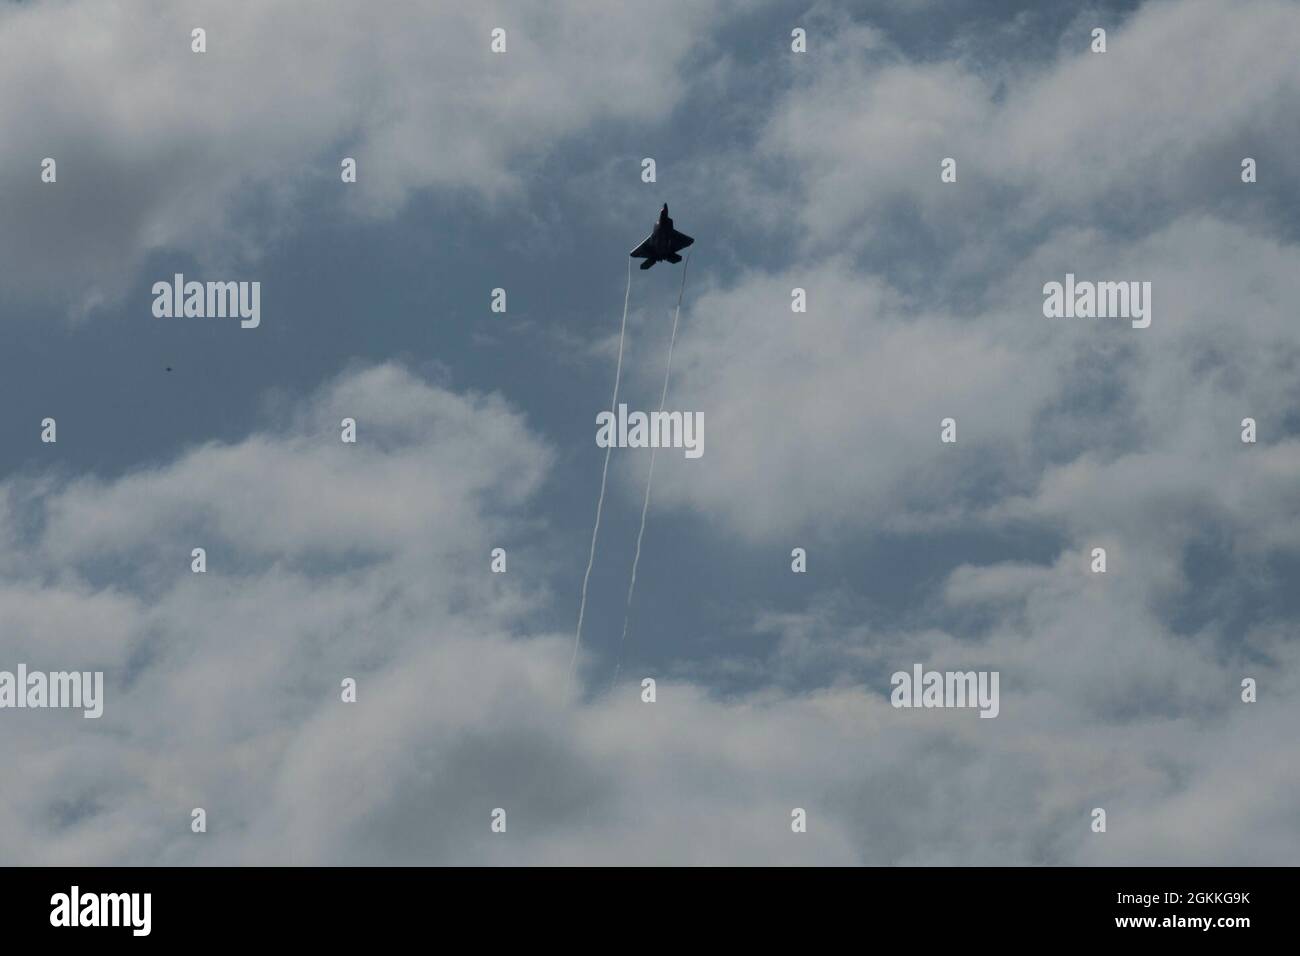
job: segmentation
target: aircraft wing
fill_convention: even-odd
[[[694,242],[693,238],[677,231],[674,229],[671,236],[671,247],[674,252],[678,251],[689,246]]]
[[[630,252],[630,256],[636,258],[649,258],[651,255],[651,243],[653,238],[653,234],[646,238],[643,242]]]

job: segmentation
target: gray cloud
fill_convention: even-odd
[[[721,5],[673,2],[648,19],[634,6],[595,10],[581,1],[547,6],[482,3],[440,9],[436,17],[421,3],[387,4],[382,16],[356,5],[295,2],[266,5],[113,3],[49,3],[7,6],[0,15],[0,84],[5,101],[0,118],[7,230],[0,242],[10,294],[24,301],[52,296],[82,313],[117,299],[150,252],[180,252],[216,269],[249,268],[270,244],[292,238],[302,196],[339,183],[339,163],[345,155],[358,159],[359,181],[335,200],[361,216],[390,216],[417,189],[464,193],[487,205],[519,194],[525,172],[567,137],[597,121],[645,121],[664,117],[686,89],[677,69]],[[40,162],[47,155],[59,161],[57,185],[40,183]],[[209,50],[201,56],[190,51],[190,30],[207,29]],[[507,54],[490,53],[490,32],[498,26],[507,30]],[[578,48],[582,56],[557,55]]]

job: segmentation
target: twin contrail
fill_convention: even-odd
[[[652,445],[639,531],[636,541],[636,548],[627,597],[625,612],[625,620],[614,677],[615,684],[621,670],[621,664],[629,626],[630,615],[643,536],[644,534],[651,491],[657,445]],[[671,333],[659,412],[664,410],[671,371],[673,352],[689,260],[689,253],[684,261],[682,280]]]
[[[612,442],[606,449],[588,562],[583,580],[578,620],[572,657],[566,684],[566,697],[571,684],[579,653],[589,578],[592,570],[605,493],[608,468],[612,446]],[[621,372],[631,281],[632,261],[629,257],[624,309],[620,330],[618,354],[611,406],[611,414],[617,413],[617,403]]]

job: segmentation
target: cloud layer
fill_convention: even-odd
[[[971,34],[920,57],[873,25],[831,19],[799,63],[741,104],[758,122],[741,141],[702,146],[681,188],[726,204],[756,252],[738,272],[692,270],[669,405],[706,414],[705,457],[660,456],[651,522],[674,517],[747,557],[811,549],[810,571],[788,601],[765,579],[723,602],[734,628],[656,654],[612,689],[595,669],[566,697],[571,594],[555,590],[561,564],[584,560],[551,525],[568,458],[531,408],[436,381],[401,362],[353,365],[302,398],[282,398],[236,442],[194,444],[112,476],[37,470],[0,481],[0,664],[106,671],[105,715],[15,710],[0,713],[0,858],[16,863],[1288,864],[1300,850],[1291,799],[1300,769],[1300,671],[1293,581],[1300,565],[1296,189],[1283,168],[1295,149],[1300,23],[1293,4],[1148,3],[1111,29],[1104,56],[1065,41],[1057,54],[1009,65],[970,55]],[[360,160],[351,213],[387,217],[420,190],[451,201],[538,203],[528,164],[566,137],[594,144],[620,123],[670,124],[692,82],[744,80],[691,57],[729,7],[686,3],[654,17],[573,2],[542,12],[482,7],[420,17],[420,4],[369,10],[295,3],[247,10],[41,3],[0,13],[1,189],[12,200],[7,296],[58,300],[83,311],[122,293],[151,254],[253,264],[269,242],[294,242],[305,198],[335,181],[340,156]],[[1001,673],[1000,715],[891,708],[889,675],[912,666]],[[1041,286],[1065,276],[1152,282],[1153,324],[1044,318]],[[905,598],[856,571],[863,548],[889,546],[924,559]],[[621,491],[639,509],[644,457],[619,456]],[[650,362],[630,386],[657,395],[661,366]],[[57,190],[36,179],[42,156],[59,157]],[[488,53],[490,28],[508,28],[509,57]],[[189,29],[207,27],[209,53],[189,53]],[[1240,182],[1242,156],[1260,161],[1259,183]],[[491,574],[489,553],[506,547],[510,571]],[[339,442],[342,418],[357,419],[358,444]],[[958,159],[958,183],[938,181],[945,156]],[[208,833],[190,833],[191,808],[207,810]],[[1107,808],[1108,832],[1090,832],[1091,808]],[[1240,701],[1244,677],[1259,681],[1259,703]],[[605,395],[571,401],[589,421]],[[944,417],[957,419],[957,444],[939,442]],[[190,572],[192,548],[207,549],[208,572]],[[339,699],[344,676],[359,681],[356,704]],[[495,807],[508,811],[508,833],[489,832]],[[791,833],[792,809],[808,811],[808,833]],[[641,702],[641,678],[657,679],[657,702]],[[1259,442],[1240,442],[1245,417],[1258,421]],[[1096,547],[1107,549],[1107,573],[1089,571]],[[807,312],[790,311],[793,288],[807,291]]]
[[[1284,862],[1295,844],[1277,838],[1286,808],[1266,795],[1292,783],[1295,644],[1265,627],[1233,651],[1217,650],[1213,633],[1174,634],[1151,606],[1159,574],[1118,570],[1104,581],[1087,572],[1087,555],[1066,553],[1054,566],[959,567],[934,597],[936,625],[891,631],[827,604],[753,625],[779,638],[754,691],[720,698],[699,682],[662,671],[655,704],[642,704],[636,679],[583,704],[564,698],[569,637],[537,633],[531,624],[546,603],[544,561],[529,560],[530,503],[542,485],[552,452],[499,399],[460,397],[390,364],[347,372],[272,425],[234,445],[207,445],[113,481],[75,480],[5,486],[5,657],[37,668],[100,667],[109,675],[104,718],[49,711],[6,711],[0,758],[14,768],[0,828],[6,860],[29,863],[592,863]],[[915,661],[943,669],[991,667],[1003,673],[1002,715],[989,722],[968,711],[897,711],[887,704],[888,674]],[[1191,823],[1211,812],[1218,825],[1195,841],[1169,820],[1143,826],[1150,807],[1170,803]],[[1116,821],[1106,846],[1087,842],[1086,812],[1107,805]],[[1254,708],[1235,703],[1239,675],[1250,672],[1269,694]],[[1229,799],[1224,787],[1238,772],[1263,775],[1247,801]],[[488,571],[488,541],[510,545],[511,571]],[[339,443],[335,422],[353,411],[361,438],[356,447]],[[208,573],[189,571],[190,547],[208,546]],[[789,832],[793,807],[809,812],[807,838]],[[208,811],[209,833],[188,832],[192,807]],[[341,677],[358,679],[358,703],[340,701]],[[507,835],[489,833],[490,812],[507,809]]]
[[[671,109],[685,87],[677,69],[719,7],[714,3],[661,3],[649,19],[633,6],[595,7],[579,0],[547,6],[480,3],[431,10],[415,1],[387,5],[381,17],[356,4],[297,2],[264,5],[113,3],[48,3],[8,5],[0,13],[0,189],[9,201],[0,252],[7,265],[7,291],[21,302],[52,298],[81,313],[116,300],[148,253],[183,249],[214,269],[253,265],[269,243],[292,238],[304,195],[328,203],[323,186],[338,187],[342,157],[358,160],[358,182],[333,201],[361,215],[389,216],[415,191],[434,188],[485,203],[520,192],[522,174],[567,137],[600,121],[655,121]],[[58,188],[40,182],[41,162],[47,156],[58,161]],[[493,54],[488,44],[494,28],[506,29],[507,53]],[[207,53],[191,52],[191,30],[207,30]]]

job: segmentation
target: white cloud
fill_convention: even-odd
[[[11,480],[3,489],[7,509],[37,515],[26,531],[7,526],[5,549],[19,558],[0,597],[10,627],[0,639],[4,663],[106,669],[106,714],[97,722],[54,711],[4,711],[0,761],[13,769],[0,802],[0,852],[16,863],[682,863],[1025,862],[1128,859],[1128,844],[1088,845],[1086,809],[1110,799],[1117,828],[1135,795],[1180,806],[1209,797],[1220,758],[1203,753],[1201,727],[1249,727],[1234,694],[1240,660],[1213,661],[1207,637],[1179,638],[1143,609],[1151,590],[1140,576],[1091,577],[1074,554],[1051,568],[965,568],[952,577],[939,602],[957,612],[983,602],[1006,610],[997,627],[973,642],[941,627],[878,633],[833,609],[767,617],[757,629],[784,636],[754,692],[725,698],[663,672],[655,705],[640,703],[636,681],[583,705],[563,699],[570,637],[536,632],[546,581],[514,569],[504,578],[487,572],[487,541],[528,542],[529,509],[551,453],[499,399],[459,397],[391,365],[351,370],[262,431],[230,446],[205,446],[111,482],[51,481],[39,495]],[[1002,715],[990,722],[967,712],[901,712],[888,706],[887,673],[916,661],[935,667],[993,666],[1003,671]],[[1227,841],[1264,860],[1284,852],[1287,833],[1265,842],[1258,819],[1222,801],[1217,811],[1230,832],[1193,847],[1152,836],[1148,858],[1214,860]],[[810,653],[837,663],[844,681],[823,691],[772,682]],[[1291,660],[1256,667],[1274,711],[1294,709]],[[332,423],[342,408],[361,408],[359,446],[342,446]],[[215,542],[206,576],[190,574],[187,550],[196,535]],[[105,561],[133,565],[114,585],[94,584]],[[342,675],[359,679],[358,704],[337,699]],[[190,834],[189,809],[206,808],[210,832]],[[507,809],[508,835],[489,833],[489,812]],[[809,811],[809,833],[789,832],[793,807]],[[398,503],[406,523],[387,522],[389,502]],[[262,563],[244,571],[248,551]]]
[[[733,288],[711,291],[691,303],[688,329],[676,356],[671,406],[705,412],[708,440],[704,457],[691,462],[666,455],[656,500],[661,504],[689,504],[721,514],[736,531],[749,536],[827,532],[881,524],[897,512],[944,510],[955,495],[968,493],[988,476],[987,456],[1024,439],[1043,400],[1054,391],[1058,371],[1051,365],[1025,362],[1025,344],[1014,337],[1006,320],[985,326],[949,315],[920,312],[879,279],[858,277],[842,262],[767,275],[746,275]],[[949,416],[958,420],[958,444],[940,444],[941,421]],[[807,288],[808,313],[791,313],[791,288]]]

